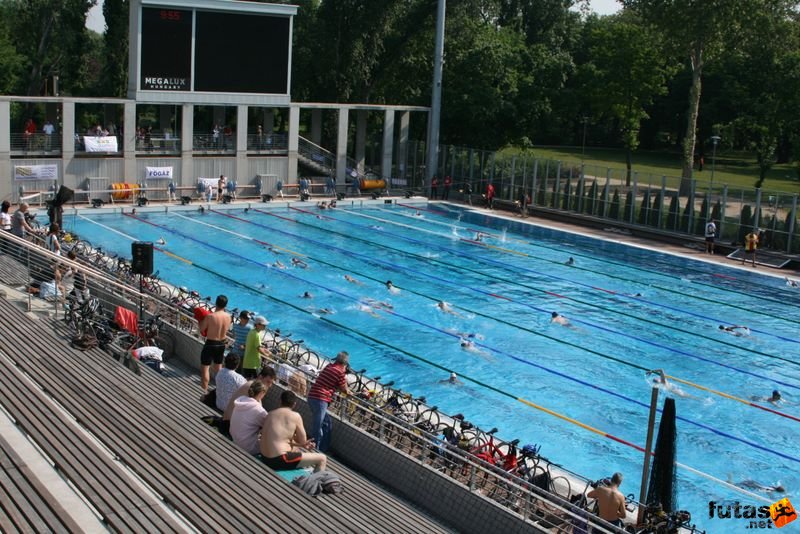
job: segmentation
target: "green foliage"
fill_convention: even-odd
[[[678,194],[674,193],[671,196],[671,198],[667,220],[666,228],[671,231],[676,231],[678,227],[680,208],[680,198]]]
[[[596,180],[592,180],[591,184],[589,188],[584,201],[583,212],[589,214],[593,215],[597,215],[597,206],[600,204],[596,202],[598,193],[598,186]]]
[[[627,192],[625,203],[623,220],[626,222],[630,222],[632,220],[635,208],[634,199],[632,189]]]
[[[752,209],[749,204],[745,204],[742,208],[740,214],[740,222],[738,234],[737,239],[737,243],[744,243],[744,238],[747,233],[749,233],[753,226],[754,221],[753,218]]]
[[[561,206],[563,210],[570,210],[571,190],[571,178],[567,177],[564,183],[564,190],[562,200],[562,206]]]
[[[643,225],[647,224],[648,218],[650,211],[650,195],[649,191],[645,190],[643,194],[642,200],[640,208],[638,215],[638,224]]]
[[[537,199],[536,204],[539,206],[546,206],[546,176],[539,179],[537,195]]]
[[[104,96],[125,97],[127,93],[128,45],[129,0],[104,0],[103,7],[103,14],[105,19],[106,31],[103,36],[103,47],[105,54],[105,60],[102,68],[101,85]]]
[[[662,204],[663,202],[661,191],[657,190],[654,195],[653,203],[648,219],[647,224],[654,227],[659,227],[659,216],[660,212],[663,208]]]
[[[700,211],[697,215],[694,222],[695,224],[694,233],[699,235],[703,235],[705,231],[705,227],[706,223],[709,219],[709,198],[706,193],[703,198]]]
[[[615,188],[614,191],[609,209],[608,217],[615,220],[618,220],[620,215],[620,197],[619,190]]]

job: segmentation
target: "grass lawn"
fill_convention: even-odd
[[[758,178],[758,167],[755,160],[752,156],[738,152],[718,152],[716,156],[716,164],[714,172],[714,190],[725,184],[734,189],[752,189]],[[659,151],[638,151],[633,153],[633,170],[641,175],[651,174],[659,177],[663,175],[680,177],[681,171],[681,159],[678,153]],[[764,192],[771,191],[794,193],[800,193],[800,182],[797,168],[789,164],[774,165],[768,173],[763,186]],[[581,161],[581,147],[535,147],[528,150],[506,148],[501,151],[502,155],[524,154],[542,159],[551,159],[578,165]],[[620,149],[600,149],[586,147],[584,162],[587,166],[596,166],[602,168],[611,168],[623,173],[625,168],[625,152]],[[705,166],[702,172],[694,171],[694,178],[699,181],[711,181],[712,159],[708,153],[705,157]]]

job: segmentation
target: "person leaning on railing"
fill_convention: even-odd
[[[349,356],[347,352],[343,351],[336,355],[335,361],[323,369],[314,382],[308,395],[308,404],[312,414],[312,421],[310,432],[318,450],[324,452],[328,450],[331,441],[332,419],[327,413],[327,409],[332,400],[335,392],[339,391],[346,395],[349,395],[346,378]]]

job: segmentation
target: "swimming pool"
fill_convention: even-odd
[[[322,211],[305,207],[200,212],[195,211],[143,212],[135,217],[89,213],[64,219],[69,228],[103,248],[129,257],[131,240],[167,241],[154,261],[163,279],[213,295],[224,291],[233,306],[263,312],[272,323],[325,355],[348,349],[354,367],[362,367],[450,413],[460,412],[483,428],[499,427],[501,437],[542,444],[543,456],[594,479],[620,470],[628,477],[620,490],[637,494],[643,454],[629,445],[644,445],[650,390],[644,369],[664,368],[667,374],[715,391],[679,384],[688,397],[678,397],[678,462],[721,479],[756,479],[765,483],[782,482],[790,491],[799,484],[800,446],[795,438],[800,394],[800,360],[797,356],[800,291],[786,287],[782,279],[493,217],[445,205],[418,208],[391,204]],[[701,525],[708,501],[749,498],[682,467],[679,471],[679,505],[690,510]],[[788,401],[767,411],[748,405],[751,396],[767,395],[778,388]],[[752,335],[740,337],[718,330],[718,325],[749,325]],[[571,319],[570,328],[549,322],[553,310]],[[451,369],[465,382],[460,387],[441,383]],[[473,334],[474,350],[462,349],[460,335]],[[451,302],[453,313],[444,313],[436,306],[439,301]],[[395,295],[383,285],[389,278],[401,291]],[[291,257],[300,257],[309,267],[292,267]],[[380,302],[392,305],[393,310],[372,306]],[[561,419],[539,408],[573,419]]]

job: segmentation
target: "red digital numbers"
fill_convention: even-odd
[[[162,20],[179,21],[181,18],[181,12],[172,10],[160,10],[160,17]]]

